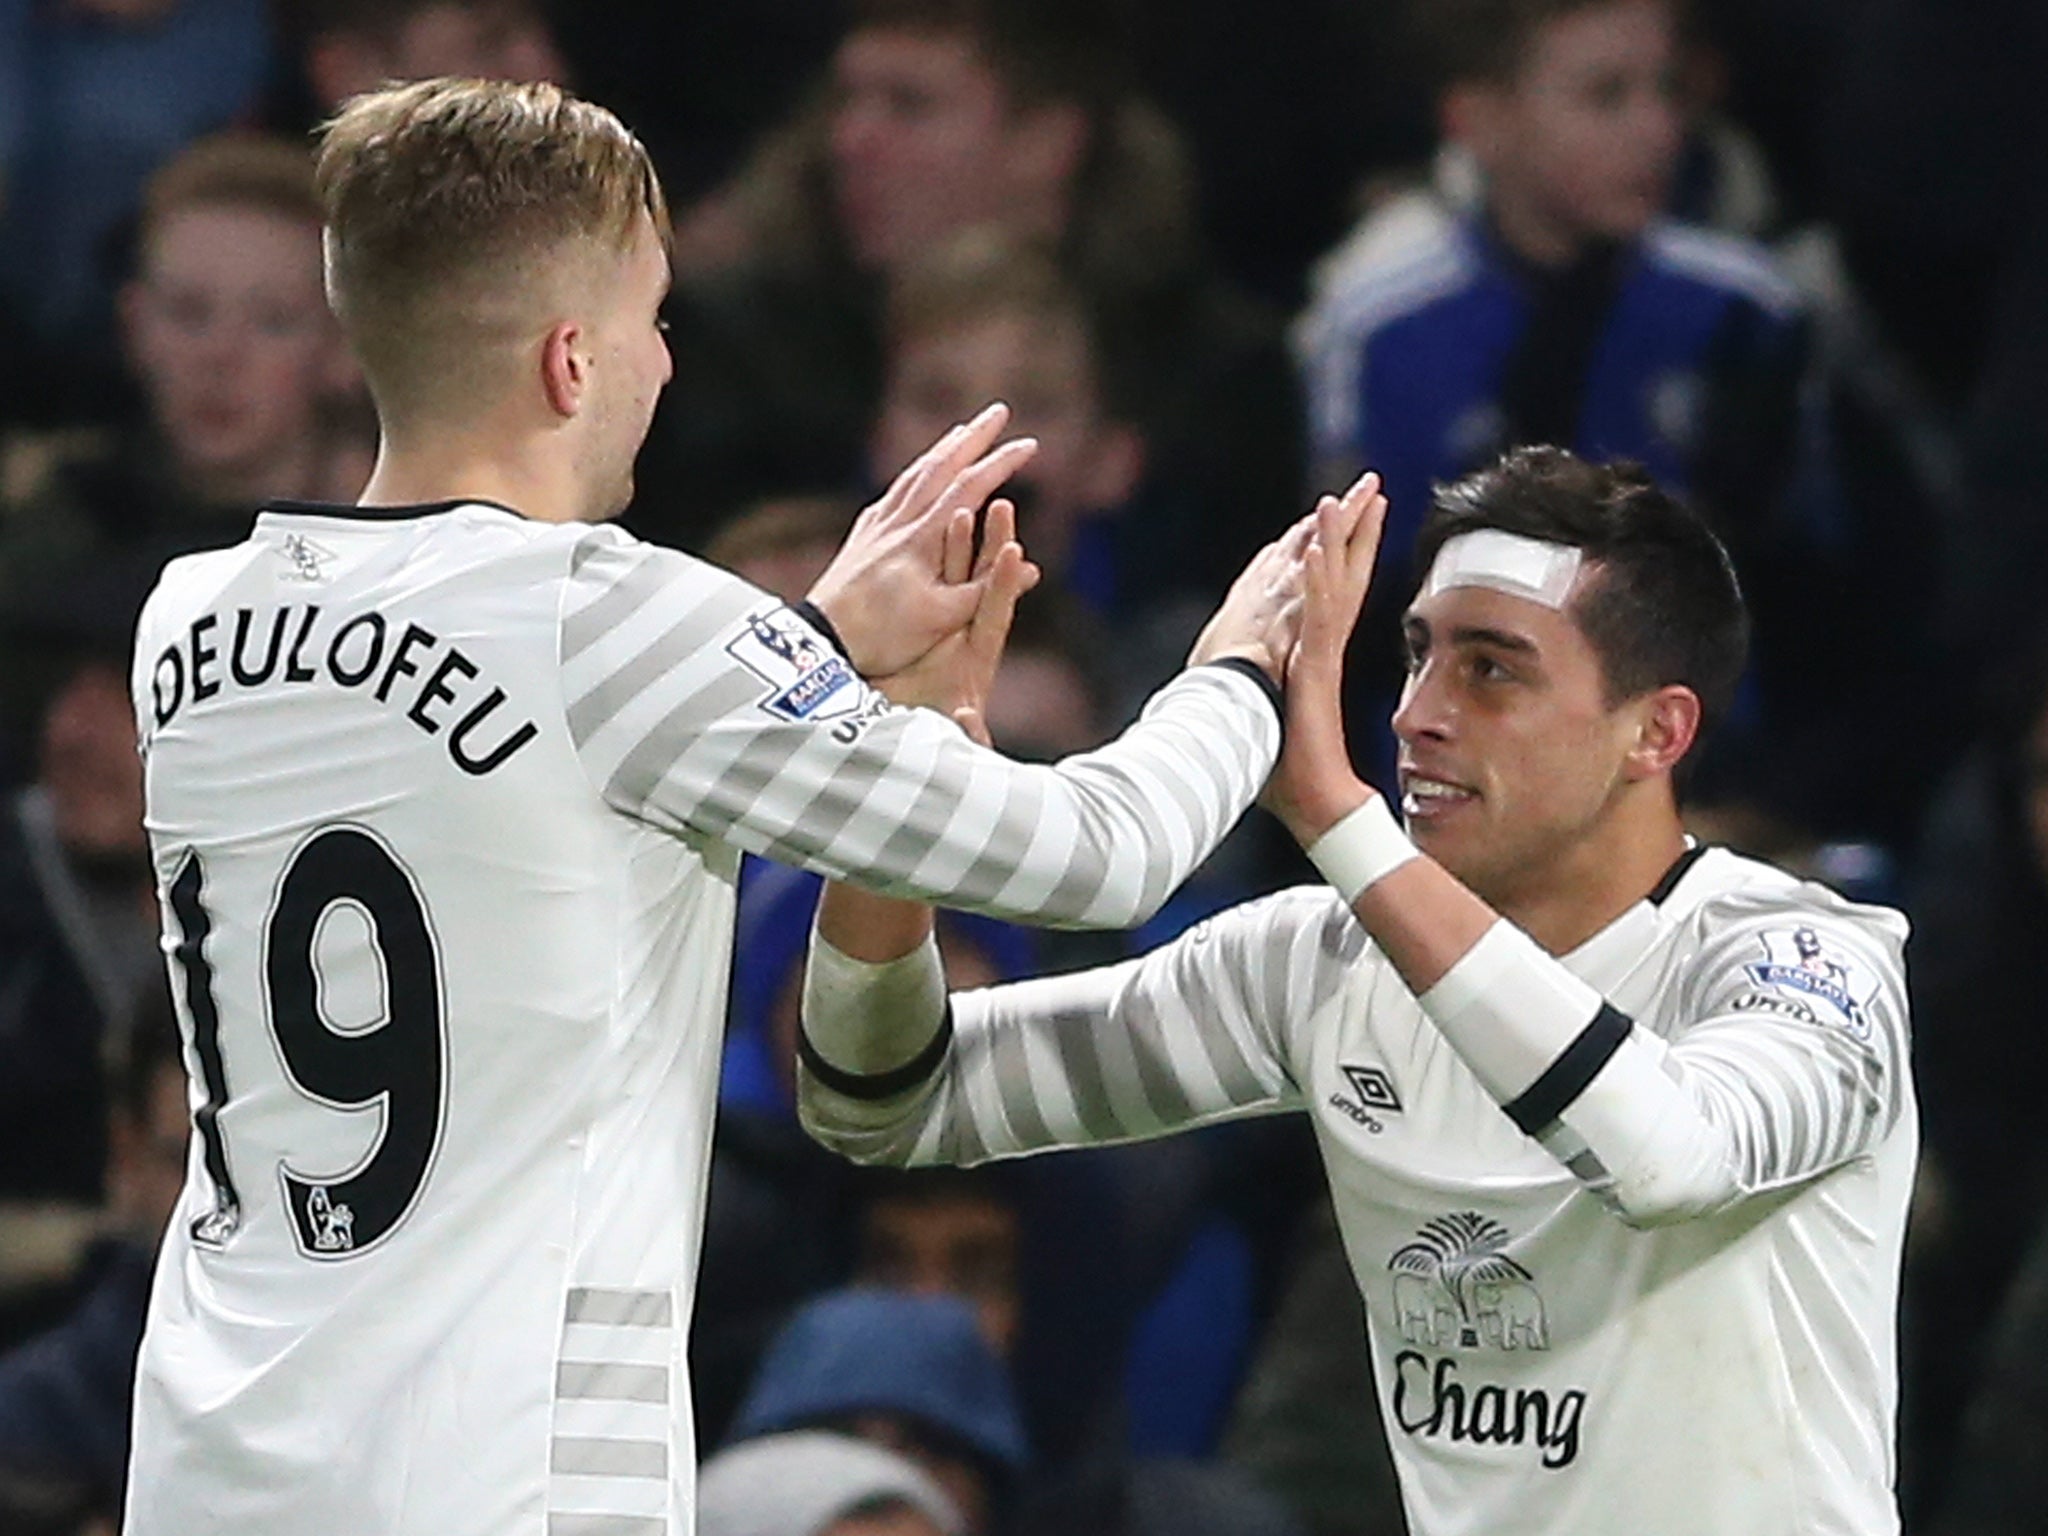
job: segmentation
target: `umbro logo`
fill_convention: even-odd
[[[1342,1065],[1341,1070],[1350,1082],[1364,1107],[1390,1113],[1400,1113],[1403,1106],[1390,1078],[1384,1070],[1376,1066]]]
[[[1350,1097],[1340,1092],[1332,1094],[1328,1102],[1331,1107],[1373,1134],[1380,1134],[1385,1128],[1378,1115],[1401,1113],[1403,1105],[1390,1077],[1378,1066],[1341,1064],[1340,1069],[1357,1097]]]

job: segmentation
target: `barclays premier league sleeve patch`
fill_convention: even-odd
[[[1869,1033],[1871,1008],[1882,983],[1866,966],[1830,944],[1815,927],[1766,930],[1758,936],[1757,946],[1761,953],[1741,966],[1746,988],[1730,1005],[1737,1011],[1764,1010],[1845,1026],[1861,1038]]]
[[[782,606],[753,613],[725,647],[729,654],[770,688],[758,705],[769,715],[791,722],[825,722],[854,714],[862,707],[864,691],[851,667],[792,611]]]

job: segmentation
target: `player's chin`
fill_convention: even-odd
[[[600,503],[592,521],[597,522],[608,522],[618,519],[629,509],[636,492],[636,483],[630,471],[618,487]]]
[[[1470,883],[1474,875],[1482,875],[1490,866],[1484,839],[1477,827],[1469,825],[1466,817],[1437,815],[1406,818],[1406,828],[1410,839],[1418,849],[1461,880]]]

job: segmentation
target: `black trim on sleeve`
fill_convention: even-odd
[[[1272,704],[1284,738],[1286,723],[1284,696],[1280,685],[1261,667],[1247,658],[1230,656],[1202,664],[1237,671],[1257,682]]]
[[[819,633],[844,658],[850,661],[850,656],[838,632],[818,606],[807,599],[791,605],[793,611]]]
[[[1708,850],[1707,844],[1699,843],[1689,848],[1675,860],[1646,898],[1651,905],[1661,905],[1673,895],[1678,885]]]
[[[1633,1027],[1632,1019],[1604,1001],[1595,1017],[1525,1092],[1503,1108],[1522,1131],[1533,1136],[1552,1123],[1580,1096],[1618,1050]]]
[[[861,1074],[844,1071],[825,1060],[803,1030],[799,1029],[797,1045],[800,1062],[824,1087],[842,1096],[863,1101],[882,1101],[921,1085],[937,1072],[951,1044],[954,1028],[952,1009],[948,999],[940,1027],[930,1042],[909,1062],[891,1071],[874,1074]]]

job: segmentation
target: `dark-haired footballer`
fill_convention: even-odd
[[[1266,797],[1330,883],[1244,905],[1125,965],[945,997],[922,909],[834,886],[822,904],[807,990],[802,1109],[819,1139],[864,1161],[959,1162],[1149,1135],[1229,1117],[1304,1108],[1314,1117],[1368,1331],[1409,1522],[1417,1536],[1509,1531],[1560,1536],[1779,1536],[1894,1532],[1895,1331],[1901,1244],[1917,1148],[1901,955],[1905,921],[1683,834],[1674,779],[1733,691],[1747,645],[1744,604],[1728,558],[1702,521],[1639,473],[1528,449],[1439,492],[1423,531],[1423,588],[1404,618],[1409,674],[1397,714],[1402,825],[1346,759],[1337,689],[1343,646],[1372,572],[1374,512],[1327,501],[1309,567],[1307,618],[1289,673],[1288,742]]]

